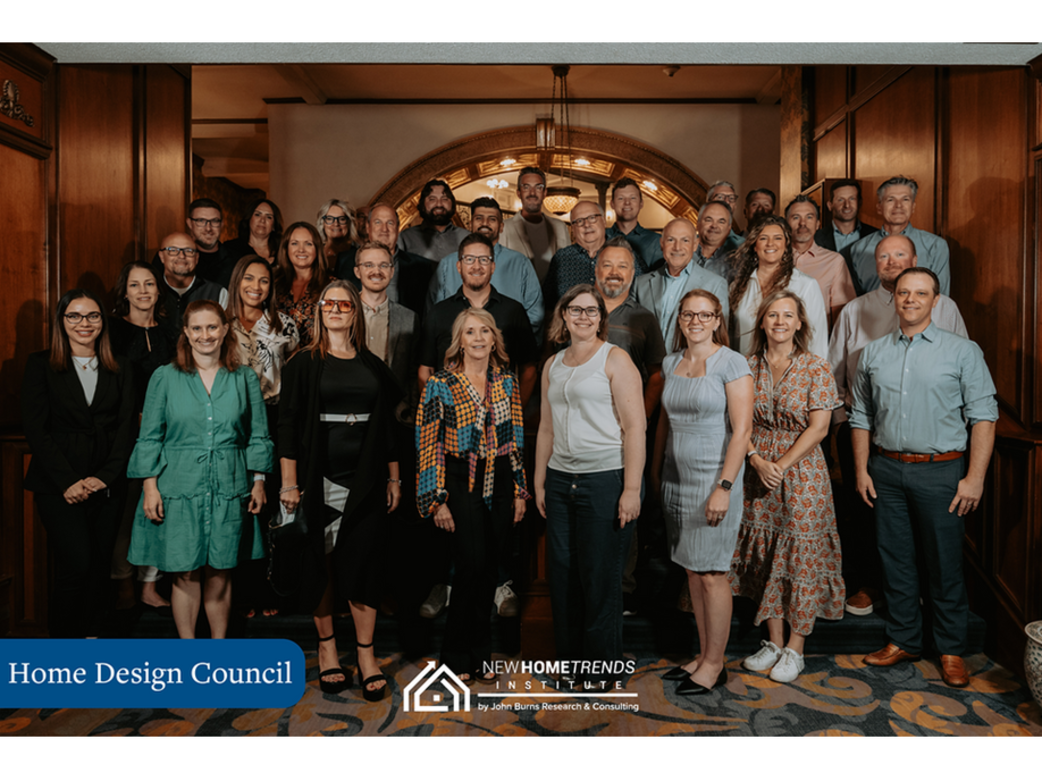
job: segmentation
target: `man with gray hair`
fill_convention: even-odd
[[[877,211],[883,219],[883,224],[879,231],[862,238],[851,246],[850,253],[854,276],[862,291],[869,292],[881,286],[875,271],[875,248],[885,237],[892,235],[905,235],[913,241],[918,253],[918,267],[930,270],[937,276],[940,284],[940,293],[950,295],[949,248],[947,242],[940,236],[912,227],[910,223],[914,213],[918,186],[914,179],[898,176],[887,180],[877,189]]]
[[[732,215],[732,224],[729,230],[729,239],[737,249],[745,240],[740,230],[737,229],[733,222],[733,217],[737,204],[737,188],[730,182],[723,180],[718,180],[711,185],[707,191],[706,202],[718,202],[726,204]]]
[[[730,258],[731,253],[739,247],[744,240],[734,236],[731,231],[732,213],[726,201],[706,201],[698,212],[698,245],[693,256],[698,265],[730,282],[733,274]]]

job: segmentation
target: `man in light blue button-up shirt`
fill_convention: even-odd
[[[965,652],[969,612],[962,570],[963,517],[978,506],[993,445],[998,414],[994,385],[980,348],[973,342],[934,325],[931,317],[940,295],[937,276],[924,268],[908,268],[896,278],[894,299],[900,328],[864,347],[853,386],[853,408],[850,416],[858,494],[875,512],[879,550],[883,565],[885,597],[888,605],[887,629],[890,645],[864,658],[869,665],[886,666],[918,657],[924,648],[916,551],[919,546],[929,571],[929,601],[934,613],[933,641],[941,657],[942,677],[947,684],[962,688],[970,681],[960,656]]]

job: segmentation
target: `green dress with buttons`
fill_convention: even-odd
[[[164,521],[157,525],[144,516],[143,495],[136,511],[128,560],[135,565],[151,565],[170,572],[191,571],[207,564],[216,569],[232,569],[238,564],[245,522],[249,522],[252,541],[242,555],[255,559],[264,557],[263,540],[256,518],[247,512],[255,472],[271,473],[274,453],[257,373],[245,366],[231,372],[219,368],[209,394],[197,372],[187,373],[170,364],[157,369],[151,378],[145,401],[139,437],[128,466],[129,478],[155,477],[163,503]]]

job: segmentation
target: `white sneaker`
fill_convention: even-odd
[[[514,617],[518,615],[519,611],[519,598],[510,586],[512,585],[512,579],[497,588],[495,592],[494,601],[497,608],[498,615],[504,617]]]
[[[782,656],[782,650],[772,642],[765,640],[761,640],[761,649],[754,654],[746,658],[742,663],[745,668],[751,671],[761,672],[772,668]]]
[[[419,611],[420,616],[425,618],[432,619],[437,617],[449,603],[451,587],[443,584],[436,584],[432,589],[426,600],[422,604]]]
[[[803,655],[797,653],[793,650],[789,648],[785,648],[782,652],[781,657],[771,670],[769,676],[773,681],[787,683],[796,680],[805,667],[805,663]]]

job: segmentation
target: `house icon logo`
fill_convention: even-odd
[[[403,695],[403,709],[407,712],[428,712],[471,711],[469,688],[458,676],[445,666],[437,666],[436,662],[430,661],[425,669],[404,688]],[[432,687],[431,698],[433,703],[427,704],[422,701],[424,694]],[[450,695],[452,701],[451,708],[447,702]]]

